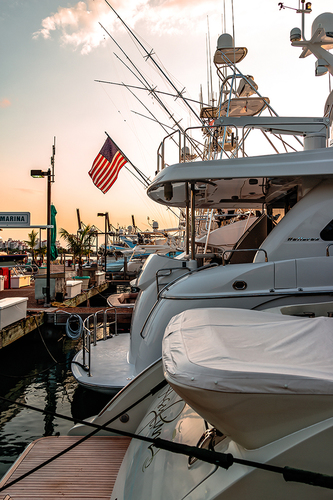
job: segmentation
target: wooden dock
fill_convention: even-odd
[[[0,331],[0,349],[3,348],[34,330],[45,323],[62,325],[60,324],[65,324],[70,314],[79,314],[83,320],[91,314],[109,307],[106,303],[103,307],[90,307],[90,299],[104,292],[109,289],[109,281],[102,284],[91,288],[72,298],[67,299],[62,302],[52,302],[51,307],[46,307],[38,303],[35,298],[34,283],[28,286],[17,289],[7,289],[0,292],[0,299],[7,297],[27,297],[27,317],[1,330]],[[127,307],[117,309],[117,319],[120,324],[130,325],[132,311]]]
[[[58,500],[62,498],[69,500],[109,500],[111,495],[120,466],[130,442],[130,438],[118,437],[91,437],[55,460],[13,485],[3,490],[1,498],[9,500]],[[76,442],[81,439],[80,437],[56,436],[51,436],[39,439],[30,444],[1,481],[0,488],[11,482]]]

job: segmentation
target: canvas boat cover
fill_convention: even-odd
[[[232,393],[283,394],[333,394],[333,318],[326,317],[306,318],[232,308],[206,308],[185,311],[172,318],[166,329],[163,341],[163,361],[166,379],[172,384],[194,387],[201,389]]]
[[[216,248],[232,248],[238,241],[243,234],[257,219],[257,217],[251,216],[246,216],[245,219],[236,221],[232,223],[225,225],[210,232],[208,236],[208,246]],[[196,239],[196,244],[200,244],[202,245],[206,244],[207,234]]]

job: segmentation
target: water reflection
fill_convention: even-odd
[[[32,406],[79,419],[83,419],[99,412],[109,400],[108,396],[100,394],[81,388],[77,383],[71,373],[70,364],[73,357],[80,347],[80,342],[68,339],[61,327],[52,327],[48,325],[41,328],[39,332],[33,332],[0,351],[0,395],[9,399],[27,404]],[[2,476],[30,442],[38,438],[57,434],[66,435],[73,424],[65,420],[14,405],[0,400],[0,476]]]

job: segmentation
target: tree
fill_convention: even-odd
[[[41,258],[42,264],[43,266],[44,258],[46,256],[47,252],[47,247],[45,246],[43,246],[41,247],[36,250],[36,254],[40,256]]]
[[[35,248],[37,243],[38,235],[38,231],[31,230],[33,231],[30,233],[28,233],[28,240],[25,240],[26,245],[27,243],[28,248],[28,252],[32,254],[32,262],[35,263]]]
[[[62,228],[60,230],[60,236],[65,240],[67,244],[67,248],[73,255],[73,260],[78,259],[79,269],[79,274],[82,275],[82,263],[83,265],[82,257],[90,254],[91,250],[92,227],[89,225],[87,225],[75,235],[70,233],[66,230]]]

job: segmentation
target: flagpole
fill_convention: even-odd
[[[145,182],[145,186],[148,187],[150,183],[148,178],[132,163],[119,147],[115,142],[109,135],[105,130],[105,133],[107,136],[114,144],[121,153],[126,160],[135,170],[141,177],[144,181]]]

